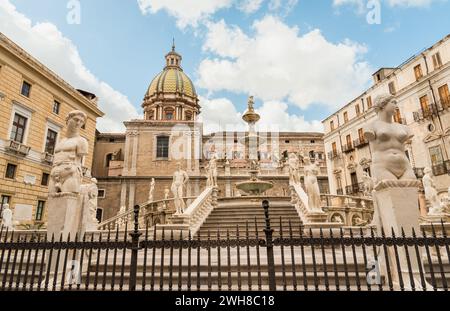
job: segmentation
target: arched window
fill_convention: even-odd
[[[105,167],[110,167],[110,162],[111,162],[113,157],[113,153],[110,153],[106,155],[105,162]]]
[[[193,116],[192,112],[188,111],[185,112],[185,117],[186,121],[190,121],[192,120],[192,116]]]
[[[166,108],[164,111],[165,120],[173,120],[174,116],[174,110],[171,108]]]
[[[310,151],[309,153],[309,157],[312,159],[315,159],[315,152],[314,151]]]

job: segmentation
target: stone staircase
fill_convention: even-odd
[[[201,239],[207,239],[208,235],[212,239],[217,239],[218,235],[222,239],[226,239],[228,235],[231,240],[238,237],[242,239],[248,238],[255,238],[257,233],[260,238],[264,238],[265,217],[261,198],[252,198],[242,197],[240,198],[229,198],[219,199],[218,205],[211,213],[202,225],[197,233]],[[271,222],[271,226],[274,230],[274,237],[279,237],[282,232],[283,237],[289,237],[291,230],[294,237],[298,237],[302,228],[302,223],[295,208],[290,202],[290,198],[286,197],[269,198],[270,203],[269,214]]]

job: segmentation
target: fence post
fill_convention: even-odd
[[[269,291],[276,291],[275,269],[274,262],[273,242],[272,235],[274,230],[272,229],[270,224],[269,209],[269,200],[265,200],[261,203],[264,210],[265,216],[265,227],[264,231],[266,236],[267,261],[268,267],[268,271]]]
[[[140,238],[141,234],[139,231],[139,224],[138,226],[139,218],[139,205],[135,205],[134,208],[134,229],[130,234],[130,235],[132,239],[131,254],[130,267],[129,290],[131,291],[135,291],[136,289],[137,265],[137,261],[139,246],[139,236]]]

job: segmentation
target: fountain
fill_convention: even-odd
[[[248,195],[259,196],[269,189],[273,188],[273,183],[264,181],[258,179],[259,167],[257,157],[258,148],[261,144],[266,143],[264,139],[258,136],[255,130],[255,124],[259,121],[260,117],[254,110],[253,104],[254,106],[253,96],[250,96],[248,103],[248,108],[242,118],[249,126],[249,133],[239,141],[245,146],[248,152],[248,161],[250,161],[250,170],[249,168],[250,179],[246,181],[237,183],[236,187],[244,192]]]

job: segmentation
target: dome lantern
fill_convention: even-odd
[[[172,68],[174,67],[179,69],[182,70],[181,68],[181,64],[182,56],[175,51],[175,42],[173,38],[172,50],[165,56],[166,60],[166,68]]]

